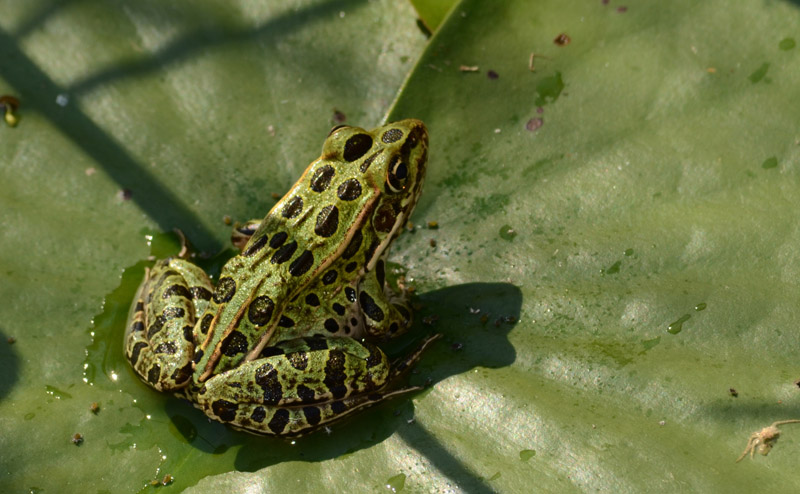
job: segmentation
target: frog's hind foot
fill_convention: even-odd
[[[411,352],[409,354],[394,360],[391,363],[391,371],[386,381],[390,384],[397,381],[407,374],[414,365],[418,362],[425,351],[434,342],[442,337],[442,335],[438,333],[427,337]]]

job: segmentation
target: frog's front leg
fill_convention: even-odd
[[[418,388],[393,389],[392,384],[403,372],[391,369],[387,357],[377,346],[347,338],[326,338],[317,337],[289,340],[263,350],[261,357],[213,377],[204,383],[193,399],[210,418],[256,433],[287,436],[307,433],[354,412],[398,394],[418,390]],[[402,368],[407,368],[416,361],[421,353],[420,349],[402,364]]]
[[[263,219],[254,219],[242,223],[236,222],[231,232],[231,242],[233,246],[241,251],[243,251],[245,247],[262,223]]]
[[[365,274],[359,285],[355,306],[362,316],[367,335],[374,338],[384,339],[393,337],[403,333],[410,327],[412,320],[411,308],[408,302],[408,296],[406,292],[397,293],[385,280],[385,262],[383,258],[377,262],[374,270]]]
[[[185,386],[191,377],[194,346],[193,330],[197,316],[205,310],[213,290],[211,283],[202,269],[183,259],[173,258],[158,261],[146,274],[134,298],[126,326],[125,340],[125,355],[140,378],[159,391],[171,391]]]

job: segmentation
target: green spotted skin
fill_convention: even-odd
[[[235,226],[231,241],[242,251],[224,265],[215,287],[201,269],[186,260],[175,258],[157,261],[146,275],[132,304],[125,336],[125,355],[140,378],[159,391],[173,392],[189,399],[211,418],[253,433],[288,436],[307,433],[390,397],[418,389],[397,383],[435,336],[425,340],[417,350],[396,362],[390,362],[376,344],[407,331],[412,317],[404,293],[396,294],[385,281],[385,261],[391,242],[398,236],[420,197],[427,160],[428,135],[423,123],[410,118],[369,131],[351,126],[334,127],[324,143],[321,156],[311,164],[287,194],[262,219]]]

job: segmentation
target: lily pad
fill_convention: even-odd
[[[800,130],[793,102],[800,98],[800,50],[794,46],[800,8],[796,1],[741,2],[679,0],[633,4],[563,0],[458,3],[428,40],[410,4],[390,1],[197,2],[184,6],[154,2],[20,2],[0,0],[0,92],[20,99],[16,128],[0,123],[0,148],[5,179],[0,184],[0,296],[0,368],[5,376],[0,387],[0,490],[43,492],[88,489],[109,492],[157,491],[147,483],[172,475],[171,490],[366,492],[387,491],[525,492],[533,485],[545,492],[795,491],[800,485],[792,468],[800,447],[800,427],[787,423],[771,455],[736,462],[751,434],[778,420],[800,418],[798,392],[800,233],[795,217],[800,203]],[[413,333],[388,348],[398,352],[427,332],[443,333],[410,380],[433,385],[426,392],[380,406],[331,429],[296,441],[250,436],[212,422],[184,401],[158,394],[139,382],[122,359],[122,325],[149,255],[161,257],[178,252],[177,227],[206,258],[201,261],[212,273],[229,253],[225,216],[241,221],[264,214],[316,156],[329,127],[341,121],[367,127],[410,116],[427,123],[432,141],[426,188],[412,220],[415,227],[396,241],[391,259],[416,289],[419,308]]]

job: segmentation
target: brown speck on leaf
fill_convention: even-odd
[[[488,321],[489,317],[487,314],[483,314],[480,318],[480,322],[483,324],[486,324]]]
[[[499,78],[499,74],[495,71],[493,70],[489,70],[487,73],[487,77],[492,80],[495,80]]]
[[[536,108],[536,113],[538,114],[542,114],[544,112],[544,108],[540,106]]]
[[[709,74],[713,74],[716,73],[717,69],[714,67],[710,67],[706,69]]]
[[[17,340],[13,337],[8,337],[7,339],[7,343],[10,344],[14,344],[16,341]]]
[[[336,109],[334,109],[333,117],[333,121],[337,124],[341,124],[345,122],[346,121],[346,117],[344,113]]]
[[[537,117],[535,118],[531,118],[526,124],[526,130],[533,132],[539,129],[543,124],[543,119],[541,118]]]
[[[429,221],[427,224],[427,228],[430,229],[438,229],[438,222],[436,221]]]
[[[571,43],[571,38],[565,33],[561,33],[554,39],[554,43],[558,46],[565,46]]]
[[[125,188],[118,192],[118,196],[121,200],[126,201],[130,200],[132,197],[133,192],[129,189]]]
[[[458,343],[454,343],[451,345],[451,349],[454,351],[459,351],[463,349],[463,345],[464,344],[456,342]]]
[[[96,168],[92,167],[90,167],[85,170],[86,177],[87,176],[91,176],[95,174],[96,172]]]
[[[4,118],[8,126],[15,127],[19,121],[19,117],[15,113],[20,104],[19,100],[15,97],[8,95],[0,96],[0,112],[4,113]]]
[[[0,96],[0,110],[4,110],[7,108],[11,108],[11,110],[15,110],[19,108],[20,102],[16,97],[8,95]]]
[[[100,407],[98,403],[96,402],[92,402],[89,408],[90,411],[95,415],[99,413],[100,409]]]
[[[799,389],[800,387],[800,379],[794,381],[795,387],[796,385]]]
[[[168,474],[167,474],[162,478],[161,483],[161,485],[166,486],[172,483],[173,481],[173,479],[172,475]]]
[[[731,387],[729,390],[730,395],[735,398],[738,397],[738,391],[734,388]]]
[[[608,5],[610,1],[611,0],[602,0],[602,4],[604,5]]]
[[[81,433],[75,433],[71,438],[72,443],[76,445],[76,446],[80,446],[83,443],[84,439]]]
[[[281,194],[275,193],[274,192],[269,195],[275,200],[279,200],[283,197]]]
[[[232,218],[228,215],[224,215],[223,218],[223,223],[228,226],[232,224]]]
[[[617,10],[618,13],[625,13],[627,11],[627,7],[625,6],[620,6],[622,7],[618,7]]]
[[[430,247],[434,247],[434,249],[437,245],[437,243],[435,239],[430,239],[429,242]]]
[[[439,316],[437,315],[431,315],[424,317],[422,320],[423,324],[430,326],[434,324],[437,320],[438,322]]]
[[[476,72],[480,71],[478,66],[474,66],[461,65],[460,64],[459,71],[464,72]]]

